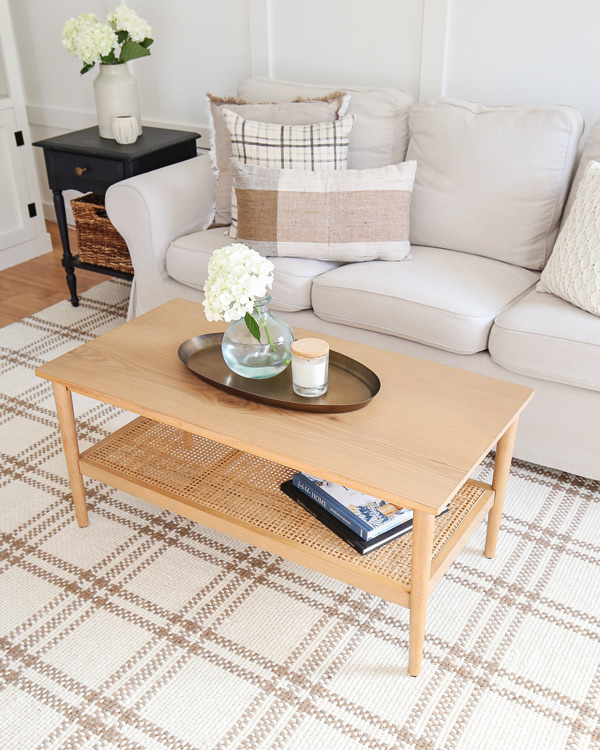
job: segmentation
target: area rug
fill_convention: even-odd
[[[0,331],[0,452],[3,470],[0,482],[0,748],[4,750],[102,749],[251,750],[392,750],[410,748],[425,750],[590,750],[600,747],[600,484],[515,460],[495,559],[484,558],[485,523],[480,528],[430,598],[422,675],[414,679],[407,674],[409,614],[406,610],[193,523],[88,479],[90,525],[79,529],[73,513],[50,385],[34,376],[34,367],[124,322],[129,288],[124,281],[108,281],[82,295],[79,309],[64,301]],[[81,396],[74,400],[83,450],[133,416]],[[476,476],[490,482],[492,463],[488,458]]]

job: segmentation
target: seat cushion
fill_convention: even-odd
[[[600,318],[576,307],[554,295],[531,291],[512,307],[499,315],[491,331],[489,346],[491,358],[503,367],[514,372],[592,390],[600,390]]]
[[[169,246],[166,256],[167,271],[173,279],[192,288],[202,291],[208,272],[208,265],[212,252],[233,242],[226,234],[225,227],[198,232],[179,238]],[[291,311],[311,309],[311,289],[313,279],[322,273],[338,267],[339,263],[309,259],[287,258],[272,258],[275,267],[273,288],[270,292],[272,299],[270,306],[272,310]]]
[[[280,102],[291,101],[299,97],[312,97],[321,96],[335,90],[342,90],[351,94],[348,114],[356,114],[356,124],[350,136],[349,158],[348,167],[352,169],[375,168],[404,161],[408,144],[408,117],[413,105],[413,98],[409,93],[391,88],[372,89],[357,86],[321,85],[306,84],[268,78],[255,77],[245,80],[238,88],[238,96],[250,102]]]
[[[533,286],[539,277],[539,273],[478,256],[436,248],[412,246],[412,260],[403,262],[374,261],[366,263],[345,265],[321,275],[313,280],[313,311],[323,319],[356,327],[383,332],[461,354],[469,354],[487,349],[488,337],[495,317]]]
[[[410,115],[411,136],[407,158],[417,160],[418,166],[411,206],[411,243],[467,252],[538,270],[543,268],[555,242],[583,127],[583,116],[573,107],[490,107],[452,99],[441,99],[417,104]]]

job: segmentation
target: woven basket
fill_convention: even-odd
[[[106,212],[103,198],[93,193],[89,193],[81,197],[70,200],[75,220],[77,240],[79,248],[79,261],[102,267],[133,274],[133,268],[127,246],[124,240],[111,223]]]

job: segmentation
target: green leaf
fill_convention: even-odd
[[[140,44],[144,47],[146,48],[150,46],[153,42],[154,40],[151,38],[146,37]]]
[[[95,63],[91,63],[84,65],[80,71],[80,74],[84,74],[90,70],[94,67]]]
[[[100,58],[102,63],[107,64],[112,64],[117,62],[117,58],[115,57],[114,49],[112,50],[111,50],[109,54]]]
[[[244,319],[247,327],[250,333],[256,340],[260,342],[260,329],[259,325],[250,313],[247,312]]]
[[[118,43],[121,44],[126,40],[128,36],[128,32],[124,30],[116,31]]]
[[[120,55],[119,62],[123,63],[131,60],[150,55],[150,51],[139,43],[126,40],[122,47]]]

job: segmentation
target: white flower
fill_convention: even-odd
[[[62,43],[68,53],[81,59],[84,63],[83,74],[98,61],[108,64],[118,64],[150,54],[149,47],[152,42],[150,25],[135,12],[123,5],[119,5],[109,14],[107,24],[100,23],[94,13],[86,13],[66,21],[63,28]],[[144,44],[145,39],[150,40]]]
[[[100,23],[94,14],[83,14],[75,19],[68,19],[63,28],[62,43],[68,53],[81,59],[86,65],[94,63],[111,52],[118,42],[116,34],[108,25]]]
[[[114,31],[127,31],[131,40],[135,42],[142,42],[147,38],[151,38],[152,31],[150,25],[133,10],[121,4],[116,7],[107,17],[108,23]]]
[[[245,245],[236,243],[214,251],[209,262],[207,279],[204,286],[205,298],[203,302],[206,317],[210,322],[223,320],[230,322],[241,318],[252,311],[256,298],[265,297],[267,288],[271,288],[273,281],[273,263]]]

